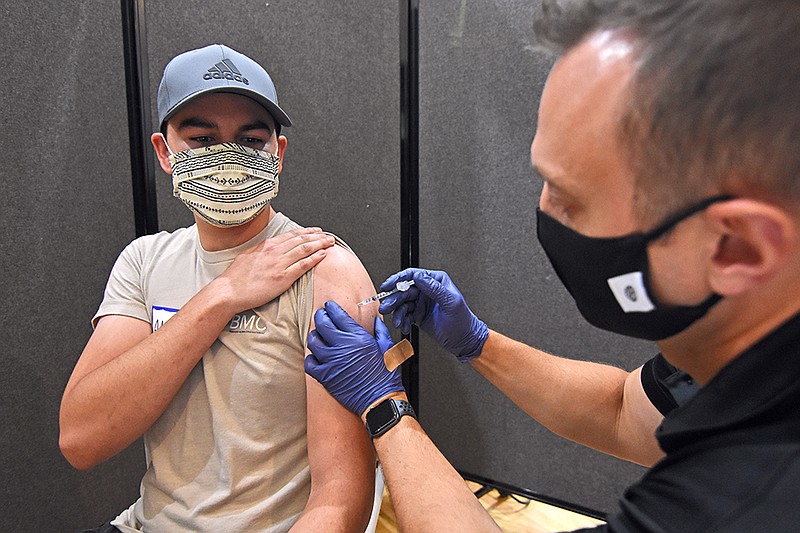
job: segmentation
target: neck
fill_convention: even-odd
[[[669,362],[688,373],[703,386],[727,365],[748,349],[784,323],[800,312],[800,294],[793,294],[793,291],[770,291],[766,294],[783,295],[783,299],[764,295],[756,301],[750,298],[725,298],[712,308],[707,315],[682,333],[658,342],[659,348]]]
[[[237,226],[223,228],[212,225],[195,214],[195,218],[201,245],[207,251],[213,252],[233,248],[246,242],[251,239],[265,228],[276,214],[271,205],[247,223]]]

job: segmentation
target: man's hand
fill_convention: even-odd
[[[304,363],[306,372],[322,384],[334,398],[351,411],[360,416],[373,404],[394,392],[404,392],[399,369],[389,372],[385,366],[383,355],[393,344],[389,331],[379,317],[375,321],[376,338],[372,336],[337,304],[333,302],[326,302],[324,308],[317,311],[314,317],[316,329],[308,334],[308,346],[311,354],[307,356]]]
[[[232,314],[258,307],[271,301],[287,290],[297,279],[319,263],[326,256],[326,250],[336,242],[333,236],[321,232],[320,228],[304,228],[282,234],[269,239],[240,253],[224,273],[211,282],[223,289],[232,308]]]
[[[381,291],[390,290],[400,281],[414,280],[415,284],[405,292],[398,292],[386,298],[381,304],[379,310],[381,314],[393,313],[393,324],[407,335],[410,331],[411,325],[416,324],[424,331],[433,337],[443,347],[455,355],[462,362],[466,362],[479,356],[488,335],[488,327],[472,313],[463,297],[446,272],[412,268],[400,272],[388,278],[381,286]]]

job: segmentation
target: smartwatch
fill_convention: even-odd
[[[390,398],[383,401],[368,411],[366,418],[366,427],[369,434],[372,438],[378,437],[386,432],[399,422],[404,415],[409,415],[416,419],[416,415],[410,403],[404,400]]]

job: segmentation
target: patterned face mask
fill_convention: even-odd
[[[278,193],[279,187],[278,175],[280,159],[277,155],[233,143],[224,143],[211,146],[187,150],[177,153],[170,152],[169,160],[173,171],[173,195],[178,198],[194,212],[211,224],[220,227],[238,226],[251,220],[264,210]]]

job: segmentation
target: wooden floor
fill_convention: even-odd
[[[507,533],[537,533],[567,531],[587,527],[592,527],[603,522],[593,518],[536,501],[528,501],[521,497],[522,504],[510,496],[501,498],[497,490],[492,490],[480,498],[481,502],[503,531]],[[388,491],[384,491],[383,502],[375,533],[394,533],[398,532],[395,516]],[[481,488],[480,484],[467,480],[467,484],[473,492]]]

